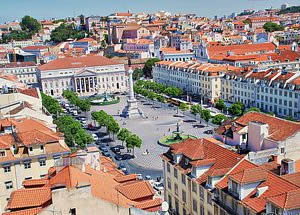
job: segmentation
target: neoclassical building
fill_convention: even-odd
[[[60,58],[43,65],[38,68],[38,77],[43,93],[56,97],[60,97],[65,89],[71,90],[78,93],[81,96],[89,96],[97,93],[101,94],[105,92],[111,93],[127,91],[127,77],[125,73],[125,69],[124,64],[121,64],[115,61],[102,56],[92,55],[88,55],[88,56]]]

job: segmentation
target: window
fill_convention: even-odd
[[[170,178],[167,179],[168,187],[170,190],[171,188],[171,182]]]
[[[186,202],[186,194],[185,190],[182,190],[182,201],[185,202]]]
[[[174,169],[174,177],[177,178],[178,178],[178,171],[175,167]]]
[[[25,180],[29,180],[33,178],[31,177],[25,177]]]
[[[71,208],[70,211],[70,215],[76,215],[76,208]]]
[[[29,161],[28,163],[24,163],[24,168],[27,169],[31,168],[31,163]]]
[[[42,159],[44,160],[40,160],[39,162],[41,167],[42,166],[46,166],[46,160]]]
[[[178,197],[178,185],[175,183],[174,185],[175,193]]]
[[[44,146],[42,145],[41,144],[40,148],[43,152],[44,149]]]
[[[181,178],[182,184],[186,185],[186,177],[183,173],[181,176]]]
[[[204,199],[204,189],[200,184],[199,186],[199,195],[202,200]]]
[[[195,193],[197,193],[197,184],[194,182],[192,182],[192,191]]]
[[[168,195],[168,198],[169,208],[172,209],[172,199],[171,195]]]
[[[281,154],[284,154],[285,152],[285,148],[281,148]]]
[[[167,163],[167,172],[171,173],[170,172],[170,165],[171,164]]]
[[[5,157],[6,154],[5,151],[0,151],[0,157]]]
[[[200,215],[204,215],[204,208],[202,204],[200,206]]]
[[[194,198],[193,200],[193,211],[196,212],[197,212],[197,202]]]
[[[211,205],[212,203],[212,194],[209,192],[207,192],[207,203]]]
[[[12,181],[7,181],[9,182],[5,182],[6,189],[9,190],[7,189],[12,189],[13,188],[13,184]]]
[[[29,147],[29,151],[33,151],[33,148],[31,147]]]
[[[7,166],[3,167],[4,171],[4,173],[11,172],[11,166]]]

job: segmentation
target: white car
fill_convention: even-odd
[[[96,134],[92,134],[92,136],[95,142],[96,141],[99,139],[97,135]]]
[[[74,116],[78,116],[78,114],[77,110],[73,110],[73,114]]]

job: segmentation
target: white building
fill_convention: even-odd
[[[103,93],[107,91],[108,93],[121,92],[127,91],[127,77],[125,74],[125,69],[124,64],[122,64],[102,56],[95,56],[68,57],[56,59],[39,67],[38,72],[39,79],[42,89],[42,91],[48,95],[58,97],[62,95],[63,91],[68,89],[78,93],[81,96],[86,96],[98,93]]]

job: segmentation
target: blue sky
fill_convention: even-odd
[[[151,12],[161,10],[173,12],[188,12],[195,13],[198,15],[212,17],[215,15],[221,16],[222,15],[228,15],[234,12],[238,12],[248,8],[261,9],[272,6],[274,7],[278,7],[283,3],[294,3],[298,1],[300,5],[299,0],[290,0],[291,2],[287,0],[47,0],[0,0],[0,23],[4,21],[18,19],[25,15],[30,15],[40,19],[54,17],[58,18],[61,17],[73,16],[81,14],[88,15],[107,15],[114,12],[131,10],[131,11],[136,12],[140,11]]]

